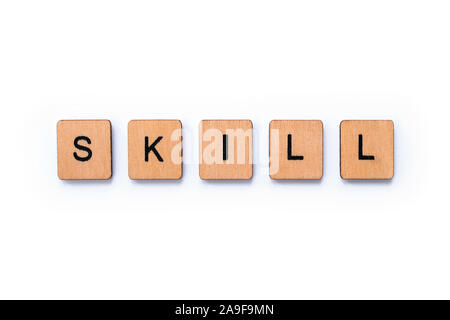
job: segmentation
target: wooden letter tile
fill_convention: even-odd
[[[109,120],[60,120],[57,125],[57,142],[58,164],[58,175],[61,180],[105,180],[110,179],[112,175],[111,146],[111,125]]]
[[[237,179],[242,180],[247,179],[251,179],[253,174],[253,126],[251,120],[203,120],[200,124],[200,178],[206,180],[228,180]]]
[[[341,167],[341,177],[344,179],[392,179],[394,174],[394,125],[392,120],[346,120],[341,122],[340,131]]]
[[[321,179],[323,174],[323,125],[321,120],[273,120],[270,124],[270,178],[275,179]]]
[[[137,180],[154,180],[159,179],[176,180],[182,178],[182,123],[178,120],[131,120],[128,126],[128,153],[129,175],[130,179]]]

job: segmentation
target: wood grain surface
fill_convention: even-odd
[[[182,175],[182,125],[180,120],[131,120],[128,126],[128,169],[130,179],[137,180],[150,180],[161,179],[174,180],[181,179]],[[150,147],[156,142],[154,149],[150,150],[145,146]]]
[[[321,120],[272,120],[269,127],[270,133],[270,177],[275,180],[282,179],[321,179],[323,175],[323,125]],[[288,145],[289,140],[291,146],[289,151]]]
[[[57,123],[57,142],[58,164],[58,175],[61,180],[106,180],[111,178],[112,174],[111,133],[111,123],[107,120],[62,120]]]
[[[370,180],[387,179],[392,179],[394,174],[394,123],[390,120],[343,120],[340,126],[340,161],[341,177],[344,179],[366,179]]]
[[[208,180],[240,180],[251,179],[253,174],[253,126],[251,120],[203,120],[200,124],[199,132],[200,140],[200,159],[199,172],[201,179]],[[226,143],[225,154],[224,158],[224,143]],[[224,135],[226,135],[226,142],[224,142]]]

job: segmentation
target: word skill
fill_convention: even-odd
[[[128,175],[131,180],[177,180],[182,178],[183,171],[182,124],[180,120],[131,120],[128,125]],[[112,158],[111,123],[107,120],[62,120],[57,123],[57,153],[58,175],[61,180],[106,180],[112,177]],[[199,177],[204,180],[247,180],[253,177],[253,123],[249,120],[202,120],[199,126]],[[320,180],[323,175],[323,123],[319,120],[272,120],[269,126],[269,177],[275,180]],[[340,125],[340,174],[342,179],[355,180],[391,180],[394,174],[394,123],[390,120],[343,120]]]

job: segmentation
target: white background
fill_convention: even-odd
[[[0,298],[410,298],[450,298],[450,217],[448,207],[448,109],[450,105],[450,9],[448,1],[124,1],[4,1],[0,2],[0,103],[1,117]],[[130,119],[180,119],[183,123],[185,165],[183,179],[178,182],[130,182],[127,173],[127,124]],[[92,119],[110,119],[113,126],[113,180],[106,182],[61,182],[56,175],[56,122],[61,119]],[[339,177],[339,122],[344,119],[391,119],[395,121],[396,170],[393,182],[344,182]],[[324,123],[325,168],[322,182],[274,182],[268,178],[268,126],[271,119],[321,119]],[[202,182],[198,176],[198,125],[201,119],[252,119],[254,126],[254,179],[250,182]]]

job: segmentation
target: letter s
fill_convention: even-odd
[[[90,160],[92,157],[92,150],[89,148],[85,146],[80,145],[78,141],[83,140],[87,142],[87,144],[91,144],[91,140],[88,137],[84,136],[77,136],[74,141],[74,146],[78,149],[87,152],[87,156],[83,157],[77,156],[79,155],[75,152],[73,153],[74,157],[76,160],[84,162]]]

